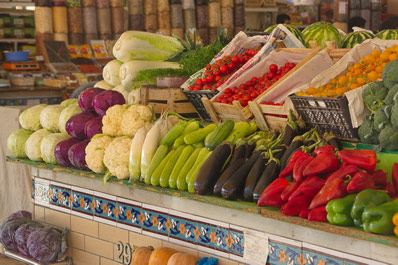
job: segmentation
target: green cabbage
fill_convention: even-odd
[[[40,145],[42,138],[52,133],[52,132],[46,129],[40,129],[32,134],[28,139],[26,142],[25,147],[25,152],[28,158],[33,161],[42,161],[41,153],[40,149]]]
[[[34,131],[38,130],[42,128],[40,121],[40,115],[42,111],[47,105],[43,104],[39,105],[37,105],[27,109],[22,112],[19,117],[19,122],[22,128],[29,130]]]
[[[69,105],[74,104],[76,103],[77,105],[78,99],[74,98],[70,98],[72,99],[67,99],[61,102],[60,105],[64,107],[68,107]]]
[[[58,132],[59,130],[58,124],[59,122],[59,117],[64,107],[60,105],[50,105],[43,109],[40,115],[40,122],[43,127],[49,130],[54,132]]]
[[[62,133],[52,133],[45,136],[41,139],[40,149],[44,162],[52,164],[56,164],[56,159],[54,153],[55,146],[61,141],[69,139],[70,137],[69,135]]]
[[[25,144],[29,137],[32,135],[33,131],[31,131],[24,129],[19,129],[15,131],[8,137],[7,142],[7,147],[9,151],[12,156],[17,157],[23,158],[27,157],[25,151]]]
[[[70,105],[63,109],[60,114],[59,119],[58,127],[60,132],[67,134],[65,127],[68,120],[73,116],[82,112],[77,102],[75,103]]]

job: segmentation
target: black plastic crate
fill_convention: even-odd
[[[337,98],[305,97],[301,96],[291,95],[288,97],[290,97],[298,114],[302,117],[308,128],[316,127],[320,133],[327,132],[332,132],[340,138],[348,140],[354,140],[358,139],[357,129],[353,128],[349,111],[347,98],[344,95]]]
[[[207,91],[209,90],[201,91],[196,91],[186,90],[182,89],[183,92],[187,97],[194,107],[198,113],[201,119],[204,120],[210,121],[211,119],[210,115],[207,112],[203,104],[201,98],[206,96],[209,100],[210,99],[220,92],[218,90],[214,91]]]

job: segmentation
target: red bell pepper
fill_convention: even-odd
[[[309,209],[308,208],[311,202],[312,198],[305,195],[301,195],[301,196],[296,197],[293,199],[284,204],[280,210],[284,215],[290,216],[294,216],[299,215],[299,213],[303,210]]]
[[[394,187],[395,191],[395,195],[398,196],[398,163],[394,163],[393,165],[392,172],[392,183]]]
[[[363,190],[366,189],[377,189],[371,174],[367,173],[368,172],[358,171],[354,176],[347,186],[347,192],[350,193],[358,193]]]
[[[289,197],[296,191],[300,184],[296,182],[291,182],[284,190],[281,195],[281,199],[284,201],[288,201]]]
[[[306,209],[304,210],[303,210],[299,213],[299,217],[305,219],[309,218],[308,217],[308,213],[309,215],[310,210]]]
[[[308,176],[321,174],[336,170],[339,166],[339,161],[335,154],[334,154],[330,152],[323,152],[313,159],[305,168],[303,172],[303,176]]]
[[[383,188],[391,198],[395,196],[396,192],[392,183],[391,182],[387,182],[385,186]]]
[[[331,200],[344,197],[346,194],[346,188],[345,179],[341,178],[336,178],[325,184],[322,188],[316,195],[313,199],[310,205],[309,209],[311,210],[318,207],[323,206],[324,206]]]
[[[319,147],[314,150],[313,152],[315,156],[317,156],[321,154],[322,153],[327,152],[335,154],[336,152],[336,148],[332,145],[325,145],[320,147]]]
[[[375,184],[375,185],[383,187],[386,186],[387,182],[387,175],[384,171],[379,169],[371,172],[367,172],[372,175],[373,180]]]
[[[289,198],[289,200],[301,195],[305,195],[309,197],[313,198],[325,184],[326,181],[316,176],[311,176],[304,180],[296,190],[297,191],[293,192]]]
[[[309,155],[308,157],[302,160],[296,162],[293,173],[293,178],[296,182],[300,183],[304,180],[304,176],[303,174],[304,170],[309,163],[315,159]]]
[[[377,160],[376,154],[377,153],[372,150],[354,150],[348,149],[350,150],[342,150],[338,152],[338,156],[342,161],[347,163],[350,164],[355,165],[363,169],[369,171],[374,171],[376,166]]]
[[[332,173],[327,177],[326,183],[330,182],[331,181],[336,178],[341,178],[345,179],[347,175],[352,176],[359,171],[358,167],[354,165],[350,165],[346,163],[343,163],[340,167],[339,169]]]
[[[316,208],[310,211],[308,215],[308,220],[310,221],[323,222],[327,222],[327,215],[326,206],[323,206]]]
[[[281,195],[283,191],[289,184],[285,178],[277,178],[264,190],[260,196],[259,200],[258,198],[257,206],[262,206],[266,205],[269,206],[278,207],[282,206],[284,202],[282,201],[281,196]]]
[[[281,171],[279,176],[282,177],[286,177],[292,174],[293,172],[294,166],[296,162],[299,158],[303,156],[308,157],[308,154],[300,150],[294,152],[285,168]]]

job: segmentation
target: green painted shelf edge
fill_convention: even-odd
[[[168,195],[202,202],[233,209],[249,213],[260,215],[264,217],[310,228],[322,231],[377,243],[386,245],[398,248],[398,237],[394,236],[384,236],[367,233],[359,229],[352,227],[341,227],[332,225],[327,223],[313,222],[297,217],[286,216],[280,213],[278,209],[269,207],[257,207],[255,203],[251,202],[237,201],[229,201],[219,197],[213,196],[203,196],[182,191],[165,188],[157,187],[135,182],[131,183],[126,180],[119,180],[113,177],[107,182],[123,185],[130,187]],[[39,162],[7,156],[7,161],[17,163],[28,165],[40,169],[44,169],[86,177],[102,181],[103,175],[94,173],[90,171],[84,171],[70,168],[66,168],[59,165],[51,164],[47,164],[43,162]]]

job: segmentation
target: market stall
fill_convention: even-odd
[[[22,128],[11,133],[7,140],[9,154],[7,161],[31,166],[32,172],[35,221],[70,230],[68,240],[69,252],[65,252],[65,247],[54,247],[45,258],[34,251],[33,234],[18,232],[19,227],[30,222],[28,217],[16,217],[5,222],[0,239],[9,254],[22,253],[17,245],[28,241],[28,256],[39,261],[63,261],[66,253],[75,264],[132,263],[143,250],[150,265],[167,264],[185,264],[175,252],[189,253],[190,264],[212,264],[216,257],[220,264],[394,264],[397,259],[398,211],[398,164],[396,159],[397,93],[398,42],[396,29],[382,32],[375,38],[360,31],[341,40],[339,31],[329,23],[319,22],[310,26],[302,33],[284,25],[274,26],[269,35],[250,36],[241,31],[231,40],[221,28],[210,45],[200,45],[195,37],[184,40],[147,32],[129,31],[123,33],[113,47],[112,54],[116,59],[107,62],[103,69],[103,81],[82,91],[77,99],[69,99],[54,105],[37,105],[27,109],[18,117]],[[15,233],[23,233],[22,240],[5,240]]]

